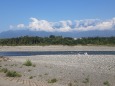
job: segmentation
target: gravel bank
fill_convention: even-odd
[[[115,82],[115,59],[114,55],[77,55],[40,55],[36,56],[31,56],[9,57],[9,58],[13,60],[8,62],[4,62],[1,64],[3,68],[4,67],[5,67],[11,70],[15,70],[19,72],[24,76],[20,77],[23,79],[29,79],[30,76],[33,76],[32,80],[42,81],[43,82],[50,86],[68,86],[70,82],[71,84],[72,82],[73,86],[105,86],[104,83],[104,82],[108,82],[112,86],[114,86]],[[22,64],[28,59],[32,61],[32,63],[36,64],[36,67],[27,67],[23,65]],[[53,83],[48,83],[49,80],[56,78],[57,82],[52,84]],[[12,64],[16,64],[16,66],[11,66]],[[4,65],[8,64],[7,65],[7,66]]]
[[[115,51],[115,47],[111,46],[112,47],[108,46],[63,46],[59,45],[61,46],[0,46],[0,51]]]
[[[115,84],[115,56],[113,55],[38,55],[34,56],[20,56],[6,57],[11,59],[12,60],[4,61],[0,61],[0,68],[6,68],[10,70],[14,70],[22,74],[22,77],[20,77],[20,80],[26,80],[31,83],[29,80],[36,81],[37,83],[41,82],[43,83],[39,86],[71,86],[72,83],[72,86],[114,86]],[[87,50],[98,51],[114,51],[115,49],[115,47],[101,46],[71,46],[73,47],[67,46],[25,46],[17,46],[11,47],[13,46],[6,46],[2,47],[1,45],[0,50],[1,51],[50,51],[68,51],[66,50],[72,51],[76,50],[81,51]],[[9,85],[4,82],[6,82],[10,84],[12,86],[18,86],[20,83],[15,82],[12,80],[13,81],[1,79],[6,77],[4,73],[0,73],[1,80],[0,81],[0,86],[5,86]],[[35,67],[31,66],[30,67],[26,66],[23,65],[26,60],[28,60],[28,59],[32,61],[33,64],[35,64]],[[49,83],[52,79],[56,79],[56,82],[54,83]],[[20,85],[23,86],[28,86],[30,85],[24,84]],[[34,86],[36,85],[32,85],[30,86]],[[32,79],[29,78],[32,77]]]

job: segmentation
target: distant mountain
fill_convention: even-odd
[[[0,33],[0,38],[10,38],[14,37],[27,36],[25,35],[32,36],[43,36],[41,37],[45,36],[48,36],[48,33],[43,32],[39,32],[26,30],[14,30],[16,31],[12,30],[8,30],[10,31],[5,31]]]
[[[27,36],[25,35],[32,36],[37,36],[44,37],[52,35],[60,36],[69,37],[73,37],[77,38],[82,37],[90,37],[101,36],[102,37],[115,36],[115,31],[91,31],[77,32],[52,32],[38,31],[23,30],[8,30],[10,31],[5,31],[0,33],[0,38],[10,38],[14,37]]]

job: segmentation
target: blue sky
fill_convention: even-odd
[[[40,31],[60,31],[64,32],[73,31],[79,31],[98,30],[113,30],[115,26],[115,0],[0,0],[0,32],[3,31],[11,29],[26,29]],[[54,30],[54,29],[58,29],[59,30]]]

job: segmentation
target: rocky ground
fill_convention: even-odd
[[[34,56],[22,56],[4,57],[0,56],[0,86],[115,86],[115,56],[113,55],[38,55]],[[3,51],[68,51],[66,50],[73,51],[82,51],[86,50],[93,51],[115,51],[115,47],[101,46],[0,46],[0,52]],[[2,70],[1,72],[2,69],[6,69],[9,71],[15,71],[20,74],[21,74],[21,77],[9,77],[5,75],[8,73],[4,73]],[[27,66],[23,64],[28,60],[29,60],[32,62],[32,66]]]
[[[29,56],[11,57],[7,57],[10,58],[6,61],[2,60],[0,63],[0,68],[6,68],[9,70],[14,70],[21,74],[23,76],[16,78],[12,78],[6,77],[5,73],[0,72],[0,77],[2,77],[2,83],[0,79],[0,86],[8,86],[6,85],[2,85],[4,81],[12,85],[10,86],[16,86],[17,86],[21,84],[25,86],[114,86],[115,84],[115,57],[111,55],[105,55],[107,56],[101,55],[93,55],[95,56],[89,55],[52,55],[48,56],[44,55],[39,55],[37,56]],[[35,66],[28,66],[22,65],[29,59],[34,65]],[[14,83],[16,83],[13,85],[11,84]],[[54,81],[54,82],[52,81],[53,79]]]

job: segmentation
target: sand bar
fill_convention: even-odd
[[[111,46],[65,46],[59,45],[61,46],[0,46],[0,51],[115,51],[115,47]]]

